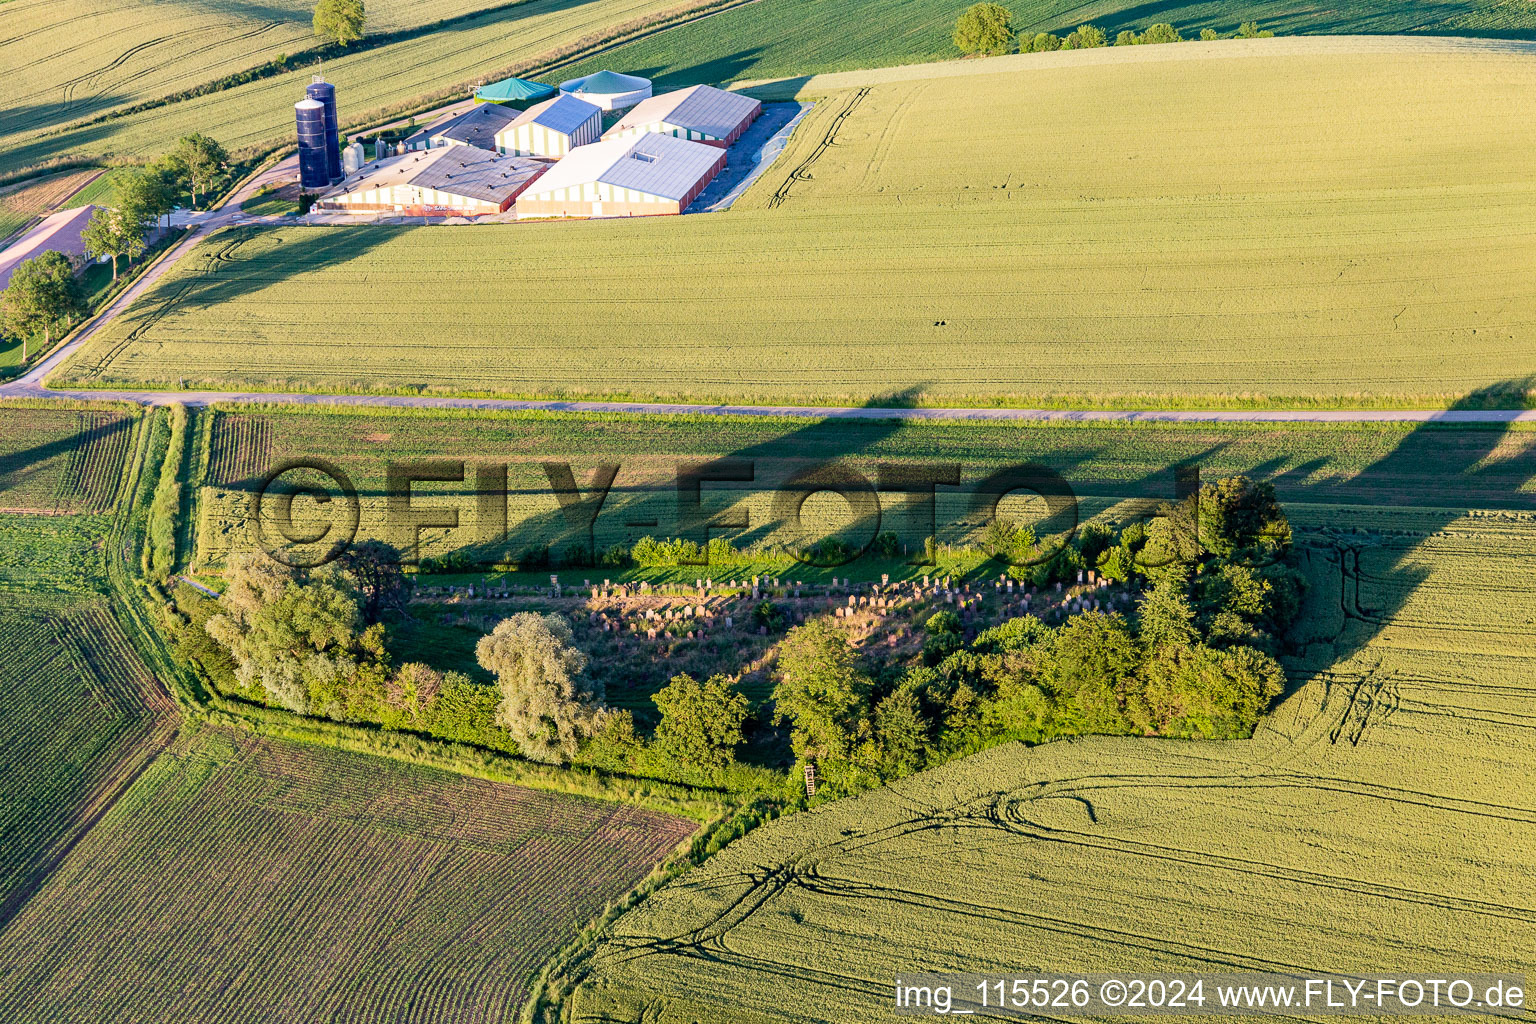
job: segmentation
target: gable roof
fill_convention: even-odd
[[[627,138],[614,138],[575,148],[540,179],[535,190],[542,195],[561,188],[579,187],[587,183],[604,183],[674,200],[681,200],[697,182],[713,168],[724,155],[719,148],[666,135],[646,134]]]
[[[429,138],[444,138],[486,150],[495,150],[495,134],[519,116],[519,110],[495,104],[482,104],[475,107],[429,132]]]
[[[478,101],[504,103],[543,99],[555,93],[556,89],[552,86],[513,77],[482,86],[475,92],[475,97]]]
[[[698,85],[646,99],[628,112],[610,131],[616,133],[640,126],[663,122],[716,138],[724,138],[747,118],[760,108],[759,100],[706,85]]]
[[[354,192],[408,185],[440,191],[469,198],[498,203],[541,174],[548,164],[527,158],[502,156],[470,146],[451,146],[409,153],[370,164],[325,194],[321,199],[329,199]]]
[[[506,126],[507,130],[528,123],[535,123],[568,136],[594,115],[601,116],[601,108],[569,94],[563,94],[526,109]]]

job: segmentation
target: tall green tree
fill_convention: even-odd
[[[1195,612],[1188,594],[1190,575],[1189,567],[1180,562],[1155,571],[1153,586],[1143,594],[1138,603],[1139,635],[1144,645],[1153,650],[1169,646],[1177,647],[1191,645],[1200,638],[1194,623]]]
[[[742,729],[748,710],[746,698],[734,690],[729,679],[722,675],[716,675],[701,683],[688,674],[680,674],[673,677],[667,686],[651,698],[662,716],[655,735],[663,749],[679,760],[707,768],[720,768],[730,763],[743,739]]]
[[[954,44],[965,54],[997,55],[1008,52],[1013,44],[1014,32],[1011,26],[1011,11],[999,4],[984,2],[975,4],[965,10],[958,18],[952,36]]]
[[[118,277],[118,257],[127,256],[130,266],[133,259],[142,254],[145,248],[145,225],[120,208],[97,208],[80,236],[86,252],[91,257],[110,257],[114,282]]]
[[[604,721],[601,689],[584,676],[588,657],[574,646],[572,629],[560,615],[523,612],[503,620],[477,644],[476,655],[481,666],[496,676],[503,695],[496,719],[511,734],[526,758],[554,764],[574,756],[582,741],[600,729]]]
[[[315,9],[313,20],[313,28],[315,35],[327,38],[343,46],[362,39],[366,16],[363,0],[320,0]]]
[[[215,140],[198,132],[180,139],[170,156],[191,192],[195,207],[199,191],[206,192],[219,180],[229,163],[229,157],[223,146]]]
[[[16,265],[6,290],[0,293],[0,320],[7,332],[19,337],[23,345],[23,362],[27,360],[29,339],[38,331],[43,331],[46,343],[51,342],[51,333],[84,311],[83,294],[73,266],[63,253],[49,250]]]
[[[844,634],[830,620],[818,619],[790,630],[780,647],[778,665],[780,680],[773,694],[778,720],[792,722],[792,744],[798,757],[848,759],[858,744],[869,738],[871,729],[869,704],[873,684],[859,666],[857,655]]]
[[[146,227],[169,215],[174,206],[175,195],[173,186],[160,171],[153,167],[126,172],[115,185],[116,207],[132,220],[143,223]]]

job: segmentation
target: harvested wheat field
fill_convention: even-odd
[[[1286,53],[1243,42],[1231,60],[1213,43],[1203,59],[1064,62],[1039,70],[897,81],[829,94],[799,127],[788,149],[731,213],[637,220],[450,228],[291,228],[218,234],[173,270],[56,377],[73,385],[376,391],[860,404],[1017,405],[1144,407],[1445,406],[1495,382],[1525,377],[1536,341],[1528,283],[1536,269],[1536,189],[1528,174],[1536,61],[1506,51]],[[1525,404],[1525,384],[1483,396],[1489,405]],[[450,308],[428,331],[409,327],[423,310]]]

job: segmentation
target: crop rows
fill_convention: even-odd
[[[1536,126],[1524,110],[1536,69],[1524,56],[1373,53],[1103,65],[877,85],[840,121],[841,101],[827,101],[803,122],[789,148],[730,214],[620,222],[495,225],[468,230],[369,227],[294,229],[211,239],[201,251],[218,264],[185,260],[62,372],[72,383],[324,391],[483,392],[547,398],[596,397],[773,403],[1161,406],[1422,406],[1523,404],[1536,323],[1525,294],[1536,264],[1536,192],[1525,169]],[[424,334],[396,329],[407,311],[445,305],[464,313]],[[1422,123],[1456,120],[1455,143],[1424,143]],[[765,208],[794,168],[802,175],[775,209]],[[488,283],[476,270],[494,264],[505,270]]]
[[[271,426],[269,420],[255,416],[221,415],[215,420],[207,483],[218,486],[229,486],[258,478],[269,469],[272,452]]]
[[[30,902],[0,940],[0,971],[9,979],[0,1006],[8,1020],[110,1019],[129,1011],[164,1022],[269,1020],[277,1002],[295,1019],[493,1022],[513,1018],[542,959],[693,830],[692,823],[616,805],[529,791],[365,757],[205,731],[160,758]]]
[[[445,16],[481,10],[445,31],[426,33],[325,61],[325,77],[336,85],[342,121],[352,124],[377,111],[485,78],[513,64],[527,63],[593,33],[679,6],[678,0],[594,0],[574,5],[562,0],[529,0],[509,6],[493,6],[474,0],[435,0],[412,16],[433,20],[425,11],[440,9]],[[44,134],[36,130],[7,137],[0,152],[0,174],[66,155],[156,155],[177,138],[195,131],[210,135],[232,150],[269,147],[292,139],[293,103],[309,82],[313,69],[306,67],[240,86],[101,122]]]
[[[169,701],[142,664],[106,608],[99,603],[42,599],[7,593],[0,597],[0,659],[8,698],[0,722],[0,747],[7,751],[0,790],[0,922],[11,919],[21,898],[102,810],[121,787],[167,739],[176,719]]]
[[[13,407],[0,410],[0,510],[44,513],[101,511],[110,507],[121,481],[133,420],[119,411]]]
[[[6,189],[0,190],[0,248],[12,236],[28,225],[35,219],[52,211],[100,172],[94,171],[79,171],[49,176]]]
[[[1442,512],[1436,525],[1412,509],[1403,525],[1414,537],[1357,536],[1349,546],[1307,535],[1313,605],[1332,606],[1334,625],[1289,665],[1296,686],[1250,742],[1175,744],[1104,738],[988,752],[814,814],[786,818],[750,835],[622,917],[587,964],[566,1018],[581,1024],[638,1018],[659,1024],[728,1017],[753,1024],[785,1020],[862,1020],[889,1003],[889,980],[917,963],[936,971],[1015,973],[1022,962],[1070,973],[1113,963],[1121,970],[1328,972],[1339,964],[1372,962],[1386,948],[1404,973],[1455,961],[1468,971],[1525,971],[1536,956],[1536,918],[1524,880],[1536,869],[1536,785],[1530,764],[1536,635],[1526,623],[1536,616],[1535,522]]]

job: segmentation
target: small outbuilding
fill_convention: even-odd
[[[609,111],[629,108],[652,96],[652,83],[647,79],[605,70],[592,75],[563,82],[559,87],[561,92],[573,95],[597,106],[604,111]]]
[[[414,151],[456,145],[467,145],[490,152],[496,152],[496,134],[518,117],[521,112],[515,108],[496,104],[483,104],[457,115],[437,121],[408,137],[405,141],[406,149]]]
[[[363,213],[396,213],[413,216],[486,216],[508,211],[525,189],[548,169],[548,163],[532,159],[503,156],[466,145],[450,145],[422,152],[413,152],[371,163],[320,198],[315,207],[320,211]]]
[[[574,149],[517,200],[518,218],[551,217],[591,218],[680,214],[725,166],[724,149],[667,135],[647,134],[628,138],[614,138]]]
[[[482,103],[493,103],[523,107],[542,100],[555,94],[557,90],[552,86],[513,77],[482,86],[474,94],[475,101]]]
[[[510,155],[560,158],[576,147],[598,142],[602,134],[602,111],[596,106],[567,93],[526,109],[496,133],[494,143],[497,152]]]
[[[664,134],[720,146],[728,146],[736,141],[762,112],[760,100],[706,85],[699,85],[646,99],[632,109],[606,133],[605,137],[627,137],[648,133]]]

